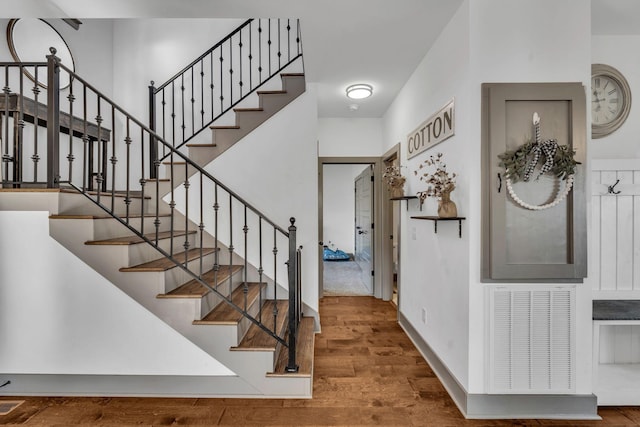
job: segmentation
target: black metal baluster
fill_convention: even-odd
[[[100,136],[101,134],[101,125],[102,121],[101,110],[101,97],[97,94],[97,114],[95,118],[97,124],[98,130],[98,136],[94,142],[97,146],[98,153],[97,166],[98,170],[96,175],[97,193],[97,203],[100,204],[103,177],[102,172],[102,153]]]
[[[260,85],[262,82],[262,69],[263,71],[262,62],[262,28],[261,19],[259,19],[258,36],[258,47],[259,65],[258,70],[259,74],[258,79]]]
[[[14,166],[13,175],[14,187],[21,187],[23,162],[23,145],[23,129],[25,125],[24,120],[24,102],[20,102],[20,107],[18,112],[14,116],[14,144],[13,148]],[[24,91],[24,72],[23,67],[21,64],[19,67],[20,72],[19,75],[19,91],[20,97],[23,97]]]
[[[172,111],[171,115],[172,119],[172,147],[176,148],[176,122],[175,101],[175,81],[172,81],[172,90],[171,94],[172,100],[172,107],[171,105]]]
[[[13,160],[9,153],[9,102],[5,102],[4,119],[4,129],[5,133],[4,142],[4,151],[2,157],[2,161],[4,164],[4,181],[9,181],[9,163]],[[12,92],[9,86],[9,66],[5,66],[5,85],[3,89],[5,100],[9,100],[9,94]]]
[[[32,91],[34,95],[34,123],[38,123],[40,118],[39,115],[39,100],[40,88],[38,84],[39,77],[38,76],[39,67],[37,65],[34,71],[35,82]],[[38,166],[40,159],[38,148],[38,134],[39,134],[37,126],[34,126],[34,153],[32,156],[34,171],[34,183],[38,181]],[[71,124],[71,128],[73,128],[73,110],[71,104],[70,108]],[[72,104],[73,88],[71,84],[69,98]],[[71,182],[71,164],[69,164],[69,179]],[[73,158],[72,151],[70,151],[71,158]],[[70,148],[72,138],[70,136]]]
[[[229,41],[229,72],[230,82],[229,87],[230,91],[230,104],[228,105],[233,105],[234,100],[233,93],[233,47],[232,38],[230,38]]]
[[[194,73],[194,67],[191,67],[191,100],[190,98],[191,105],[191,109],[190,107],[191,113],[191,135],[192,137],[195,133],[195,89],[194,84],[195,86]]]
[[[145,130],[141,127],[140,144],[140,160],[141,164],[140,171],[140,177],[139,181],[141,188],[141,197],[140,201],[141,205],[140,210],[140,234],[144,235],[144,228],[145,206],[145,191],[147,182],[145,172],[145,155],[144,151],[145,143]]]
[[[131,161],[130,148],[132,141],[130,134],[130,119],[128,116],[126,119],[126,134],[125,138],[126,150],[126,184],[125,201],[124,199],[125,207],[125,221],[127,225],[129,224],[130,210],[131,199],[130,196],[130,183]]]
[[[290,19],[287,19],[287,28],[286,26],[287,32],[287,48],[288,62],[292,61],[291,60],[291,32]]]
[[[200,97],[201,103],[201,112],[200,110],[201,118],[201,128],[205,127],[204,126],[204,117],[205,113],[204,106],[204,75],[205,77],[203,60],[201,60],[200,63],[200,77],[201,99]],[[195,134],[195,129],[193,129],[193,134]]]
[[[278,33],[278,50],[277,54],[278,60],[278,69],[281,69],[281,55],[282,57],[281,48],[281,20],[279,17],[277,21]]]
[[[229,298],[231,298],[232,292],[232,285],[231,274],[233,263],[233,253],[234,249],[233,244],[233,200],[232,195],[233,194],[229,193],[229,214],[230,212],[229,221],[229,231],[230,235],[229,242],[230,242],[229,247]]]
[[[182,138],[182,142],[184,142],[186,138],[185,135],[186,126],[185,123],[185,93],[184,76],[184,72],[181,76],[181,88],[180,86],[181,92],[181,120]]]
[[[214,56],[213,51],[212,51],[209,56],[210,56],[210,91],[211,113],[211,121],[213,121],[214,117],[214,89],[215,87],[213,82],[214,80]]]
[[[296,20],[297,26],[297,34],[296,38],[297,50],[297,55],[300,55],[301,53],[301,37],[300,20],[298,19]]]
[[[268,22],[268,39],[267,43],[268,47],[268,66],[269,74],[273,73],[272,72],[272,68],[271,47],[272,43],[271,36],[271,19],[269,19]]]
[[[156,97],[155,82],[151,81],[148,88],[149,98],[149,127],[152,131],[157,132],[157,128]],[[149,153],[150,159],[150,165],[152,165],[154,161],[158,159],[158,142],[152,136],[150,139],[150,149]],[[158,177],[157,172],[154,168],[150,168],[150,178],[153,179]]]
[[[166,141],[166,105],[165,88],[163,88],[162,91],[162,136]],[[166,152],[167,148],[163,143],[163,159],[166,155]],[[175,143],[175,139],[171,142]]]
[[[169,253],[172,258],[174,254],[174,243],[173,239],[174,229],[175,207],[176,206],[175,197],[174,184],[175,180],[174,169],[174,152],[172,149],[170,152],[170,165],[169,163],[170,171],[170,180],[171,196],[171,200],[169,204],[170,210],[170,249]]]
[[[244,278],[243,283],[244,305],[244,310],[247,311],[247,300],[249,288],[248,285],[248,234],[249,228],[247,222],[247,207],[245,204],[244,209],[244,224],[243,228],[244,238]]]
[[[189,190],[190,186],[188,169],[189,163],[185,161],[185,179],[184,183],[185,193],[185,232],[185,241],[183,245],[185,253],[185,257],[184,264],[185,268],[188,268],[188,262],[189,246],[190,248],[188,229],[189,231]]]
[[[160,197],[160,180],[159,173],[160,161],[157,156],[154,162],[155,176],[156,187],[155,188],[155,216],[154,220],[155,236],[154,242],[156,246],[158,246],[159,238],[159,230],[161,223],[159,216],[159,207],[161,202]]]
[[[262,308],[263,306],[262,295],[263,272],[264,272],[263,265],[263,250],[262,227],[262,216],[259,216],[259,270],[258,268],[259,277],[259,321],[262,322]]]
[[[73,109],[75,98],[73,91],[73,82],[71,82],[69,86],[69,93],[67,97],[69,104],[69,115],[70,119],[69,130],[69,152],[67,156],[69,167],[68,165],[69,170],[68,179],[70,183],[73,182],[73,178],[72,174],[73,168],[73,163],[75,158],[73,152],[73,144],[74,116],[74,109]],[[36,94],[34,100],[36,108],[36,112],[34,120],[34,124],[38,122],[38,95],[35,91],[39,92],[39,89],[36,83],[33,90]],[[34,131],[35,139],[35,154],[34,152],[35,173],[37,176],[37,163],[39,159],[37,148],[37,130]],[[36,75],[36,82],[37,80],[37,74]],[[35,72],[37,73],[37,67]]]
[[[88,175],[92,173],[88,163],[92,162],[89,158],[90,154],[89,149],[89,139],[87,129],[88,120],[87,119],[87,89],[86,85],[83,85],[83,96],[82,100],[83,104],[83,133],[82,137],[83,145],[83,170],[82,174],[83,178],[83,191],[91,190],[92,188],[91,177]]]
[[[112,165],[111,184],[111,212],[114,213],[115,211],[115,205],[116,171],[116,166],[118,161],[116,153],[117,128],[112,124],[116,123],[115,118],[115,106],[112,105],[111,111],[112,135],[111,133],[112,149],[112,155],[110,161]]]
[[[243,95],[243,81],[242,77],[243,73],[242,64],[243,57],[242,52],[243,47],[242,38],[242,31],[240,31],[239,34],[239,83],[240,99],[242,99]]]
[[[253,64],[252,60],[253,60],[252,40],[253,36],[252,27],[252,22],[250,22],[249,25],[249,53],[248,57],[249,61],[249,72],[250,88],[250,92],[254,91],[253,90],[252,69]]]
[[[215,289],[218,290],[218,272],[220,268],[219,260],[218,231],[218,217],[219,213],[218,192],[218,185],[219,184],[215,183],[214,188],[214,206],[213,204],[214,212],[214,236],[215,240],[214,247],[215,252],[214,257],[214,264],[213,268],[214,272],[214,279]]]
[[[200,258],[199,273],[199,277],[202,278],[203,272],[203,250],[204,240],[203,235],[205,227],[204,220],[204,208],[203,195],[204,191],[203,180],[203,175],[200,171],[200,192],[199,190],[200,198],[199,202],[200,206],[200,212],[199,235],[200,240],[199,244],[200,252],[199,260]]]
[[[274,226],[273,232],[274,244],[274,246],[272,251],[274,255],[274,278],[273,278],[275,286],[274,293],[274,299],[278,300],[277,299],[277,256],[278,252],[277,241],[277,230]]]
[[[219,55],[220,68],[219,72],[220,78],[220,84],[219,88],[220,92],[220,100],[221,114],[224,110],[224,96],[223,75],[224,75],[223,68],[223,60],[224,62],[223,53],[223,47],[221,44],[220,49],[220,57]]]

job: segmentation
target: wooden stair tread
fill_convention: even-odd
[[[277,341],[255,324],[252,324],[242,340],[237,347],[232,347],[231,350],[238,351],[275,351],[277,343]],[[288,300],[270,300],[265,302],[262,308],[262,323],[269,329],[274,331],[273,307],[277,305],[278,311],[275,331],[281,336],[286,326],[288,315]]]
[[[253,108],[234,108],[234,112],[259,112],[264,111],[264,109],[260,107],[255,107]]]
[[[201,298],[211,291],[196,280],[194,279],[166,293],[157,295],[158,298]],[[226,266],[221,266],[217,273],[217,279],[218,283],[223,282],[244,268],[240,265],[232,265],[234,266],[224,265]],[[216,273],[213,269],[201,275],[203,280],[213,286],[215,286]]]
[[[154,178],[150,178],[145,181],[150,182],[170,182],[170,179],[166,178],[160,178],[162,179]]]
[[[299,367],[298,372],[292,373],[287,372],[286,368],[288,360],[288,348],[282,347],[273,372],[266,375],[272,377],[284,376],[305,377],[311,377],[313,373],[314,348],[315,336],[315,322],[313,317],[303,317],[300,322],[298,329],[298,336],[296,354],[296,361]]]
[[[209,148],[213,148],[217,147],[217,144],[213,143],[208,144],[190,143],[186,144],[187,147],[194,147]]]
[[[55,215],[50,215],[49,218],[52,219],[91,219],[95,220],[104,219],[116,219],[110,215],[96,215],[74,214],[57,214]],[[134,219],[141,218],[141,214],[131,214],[128,219]],[[169,213],[157,214],[158,217],[169,217],[172,215]],[[147,218],[154,218],[157,216],[154,214],[145,214],[144,217]]]
[[[159,272],[166,271],[177,266],[175,263],[169,259],[164,257],[149,262],[130,267],[123,267],[118,270],[122,272]],[[187,259],[190,261],[199,258],[201,249],[199,248],[195,248],[188,251]],[[174,258],[181,263],[185,261],[185,251],[181,251],[174,254]],[[207,255],[215,252],[215,248],[202,248],[202,255]]]
[[[284,77],[304,77],[305,74],[303,73],[281,73],[280,75]]]
[[[211,128],[209,129],[216,129],[220,130],[229,129],[240,129],[240,126],[234,125],[213,125],[209,127]]]
[[[194,325],[216,324],[237,325],[244,316],[228,304],[222,301],[210,312],[202,319],[193,321]],[[246,298],[246,309],[252,306],[258,298],[261,290],[266,284],[261,283],[248,283],[248,292]],[[241,308],[245,307],[244,285],[240,285],[233,291],[231,299],[234,304]]]
[[[85,191],[85,193],[89,195],[96,196],[100,193],[100,196],[105,198],[113,196],[114,197],[124,198],[128,196],[126,190],[117,190],[113,192],[111,190],[103,191],[99,191],[92,190],[90,191]],[[70,189],[65,188],[61,188],[60,191],[61,193],[72,194],[77,194],[79,195],[84,193],[72,188]],[[142,195],[140,191],[136,190],[137,191],[129,191],[128,197],[134,199],[142,199]],[[151,196],[145,196],[144,199],[151,199]]]
[[[144,243],[145,241],[142,237],[135,235],[131,235],[129,236],[124,236],[115,238],[89,241],[85,242],[86,245],[130,245]],[[173,233],[173,237],[178,237],[187,235],[196,234],[196,230],[191,230],[187,232],[183,231],[165,231],[157,233],[153,232],[145,235],[146,238],[153,241],[156,237],[160,240],[170,238]]]
[[[269,94],[280,95],[287,94],[287,91],[283,90],[266,90],[262,91],[257,91],[258,96],[259,95],[264,95],[262,94],[269,95]]]

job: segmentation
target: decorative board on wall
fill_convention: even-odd
[[[613,159],[609,160],[593,160],[591,165],[592,173],[591,199],[592,203],[590,267],[589,275],[594,293],[594,299],[603,299],[614,298],[618,299],[629,298],[640,299],[640,159]]]
[[[584,170],[586,127],[586,111],[585,90],[581,83],[494,83],[482,85],[483,227],[482,280],[486,282],[496,281],[523,282],[581,282],[586,275],[587,254]],[[508,151],[517,149],[532,141],[555,139],[559,148],[564,146],[576,152],[574,159],[583,164],[577,166],[573,180],[573,186],[564,198],[557,197],[564,191],[567,182],[548,173],[539,174],[541,167],[537,168],[529,182],[514,182],[511,194],[498,156]],[[534,126],[532,120],[538,114],[541,126]],[[525,208],[524,203],[536,207],[550,205],[543,209]]]

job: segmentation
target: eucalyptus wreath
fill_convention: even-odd
[[[556,206],[566,198],[573,186],[576,167],[580,163],[575,160],[575,151],[564,145],[559,145],[556,139],[541,140],[540,117],[536,111],[533,115],[533,123],[535,131],[535,139],[526,143],[515,150],[508,151],[498,156],[501,161],[499,165],[505,168],[506,187],[510,196],[518,205],[531,210],[541,210]],[[542,156],[544,161],[538,172],[537,178],[547,173],[551,173],[558,178],[566,181],[564,190],[557,193],[552,201],[542,205],[532,205],[521,199],[515,192],[512,184],[518,181],[530,181]]]
[[[529,164],[534,166],[538,159],[533,163],[535,157],[534,148],[539,144],[535,141],[530,141],[514,150],[508,150],[498,156],[501,161],[499,165],[505,169],[505,178],[509,179],[514,183],[522,180],[527,182],[528,178],[526,176]],[[553,156],[553,163],[548,172],[561,179],[565,180],[570,176],[575,174],[576,166],[581,163],[575,160],[575,150],[570,149],[568,146],[556,144],[555,154]]]

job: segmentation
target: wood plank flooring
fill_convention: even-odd
[[[119,426],[142,425],[309,426],[438,426],[640,426],[640,407],[603,407],[598,411],[603,421],[513,420],[465,420],[429,367],[397,324],[394,305],[369,297],[326,297],[321,300],[322,333],[315,336],[314,399],[304,400],[260,399],[225,399],[101,398],[80,398],[4,397],[0,400],[26,400],[8,415],[0,416],[0,425],[32,425],[63,426],[80,425]]]

